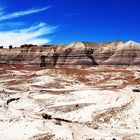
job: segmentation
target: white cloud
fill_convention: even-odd
[[[13,13],[7,14],[3,14],[5,13],[3,8],[0,8],[0,14],[1,18],[0,16],[0,21],[7,20],[20,17],[23,16],[36,13],[43,11],[44,11],[50,8],[50,6],[46,7],[37,9],[31,9],[22,11],[18,11]]]
[[[45,36],[49,34],[55,32],[57,27],[55,26],[51,26],[45,23],[40,22],[40,23],[35,25],[29,26],[27,21],[21,22],[23,21],[17,22],[12,20],[12,19],[20,17],[25,16],[36,13],[44,11],[50,8],[50,6],[42,8],[37,8],[21,11],[16,11],[13,13],[8,13],[7,15],[6,9],[5,7],[1,7],[0,5],[0,46],[8,47],[9,45],[13,45],[14,47],[18,47],[23,44],[33,44],[40,45],[49,43],[51,41],[50,38],[49,38]],[[28,29],[27,27],[28,25]]]
[[[40,45],[50,42],[50,39],[46,38],[41,38],[41,36],[49,34],[55,32],[55,31],[57,27],[51,26],[49,26],[44,23],[40,23],[40,24],[33,26],[32,26],[28,28],[18,30],[6,31],[0,31],[0,46],[8,47],[9,45],[13,45],[14,47],[18,47],[23,44],[33,44]]]

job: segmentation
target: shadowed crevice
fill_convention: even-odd
[[[41,56],[40,59],[41,60],[40,67],[46,67],[46,60],[45,62],[46,56]]]

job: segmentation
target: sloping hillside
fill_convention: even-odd
[[[88,66],[105,65],[139,65],[140,63],[140,44],[132,41],[125,43],[122,41],[118,41],[114,42],[99,43],[83,42],[75,42],[70,44],[64,45],[56,45],[38,46],[26,47],[22,48],[4,49],[0,49],[0,63],[7,64],[19,64],[34,65],[47,67],[48,66],[64,66],[73,67],[80,66],[84,67]]]

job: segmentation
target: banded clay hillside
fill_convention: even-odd
[[[140,44],[132,41],[130,41],[121,46],[117,48],[115,52],[106,62],[107,64],[118,65],[140,65]]]
[[[81,66],[85,66],[106,65],[139,65],[140,63],[140,44],[136,43],[137,42],[130,41],[125,43],[122,41],[117,41],[115,42],[96,43],[86,42],[77,42],[65,45],[55,45],[37,46],[23,45],[19,48],[7,49],[0,49],[0,63],[3,64],[24,64],[28,65],[47,66],[76,66],[74,65]]]

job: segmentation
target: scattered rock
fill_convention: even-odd
[[[76,103],[76,108],[79,107],[78,103],[77,105]]]
[[[140,92],[140,89],[132,89],[133,92]]]
[[[58,118],[54,118],[55,120],[60,121],[71,123],[72,123],[72,121],[64,119]]]
[[[8,99],[6,103],[7,105],[11,102],[19,100],[21,98],[10,98],[12,99]]]
[[[94,129],[98,129],[100,127],[95,123],[87,123],[87,126],[93,128]]]
[[[53,118],[52,115],[49,115],[45,113],[42,113],[42,117],[45,119],[51,120],[52,119],[56,120],[58,124],[59,122],[59,125],[61,121],[71,123],[72,121],[59,118]]]
[[[50,119],[48,120],[52,119],[52,115],[49,115],[45,113],[42,113],[42,117],[45,119]]]
[[[54,140],[52,139],[56,136],[54,134],[49,133],[45,134],[39,134],[28,139],[31,140]]]

